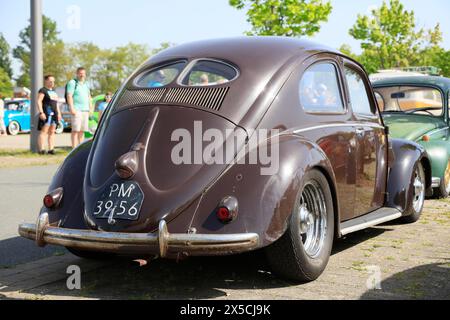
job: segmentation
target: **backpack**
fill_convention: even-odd
[[[71,80],[66,84],[65,88],[65,92],[64,97],[66,101],[67,104],[68,102],[68,86]],[[73,79],[74,82],[75,80],[75,86],[74,93],[77,89],[78,85],[78,81],[77,79]]]

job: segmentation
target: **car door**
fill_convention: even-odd
[[[348,101],[349,105],[353,111],[353,115],[355,123],[356,137],[356,185],[355,196],[354,217],[363,215],[378,209],[384,205],[385,200],[387,177],[387,142],[385,129],[379,113],[369,81],[364,71],[357,65],[350,61],[345,61],[344,66],[344,70]]]

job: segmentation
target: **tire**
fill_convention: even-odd
[[[7,129],[8,133],[13,136],[15,136],[19,134],[20,132],[20,124],[16,121],[11,121],[8,126]]]
[[[437,198],[447,198],[450,194],[450,160],[449,162],[443,177],[441,177],[440,187],[434,189],[434,193]]]
[[[115,256],[115,255],[111,253],[99,252],[89,251],[85,251],[72,248],[66,247],[67,250],[76,256],[84,259],[91,260],[110,260],[116,257]]]
[[[63,133],[65,129],[64,126],[64,124],[61,120],[57,125],[55,132],[57,134],[61,134]]]
[[[265,249],[267,260],[275,273],[285,278],[296,281],[303,282],[307,282],[315,280],[322,274],[326,267],[331,253],[334,235],[334,213],[333,202],[330,188],[327,180],[323,174],[317,170],[313,170],[305,174],[303,186],[298,193],[295,205],[288,224],[288,228],[284,235],[277,241]],[[320,209],[315,211],[322,214],[315,214],[310,212],[310,208],[315,204]],[[316,233],[321,235],[315,238],[313,230],[319,226],[323,226],[316,229],[323,231]],[[320,239],[317,243],[313,239]]]
[[[411,182],[414,186],[411,192],[411,197],[409,197],[413,200],[408,203],[407,210],[405,210],[405,216],[401,219],[405,223],[413,223],[419,220],[423,210],[425,198],[426,188],[426,184],[425,173],[422,165],[419,161],[415,167]]]

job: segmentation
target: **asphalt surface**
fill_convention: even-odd
[[[22,149],[28,149],[30,142],[30,134],[20,134],[16,136],[12,136],[0,137],[0,149],[15,149],[17,150]],[[56,135],[55,140],[55,147],[58,148],[67,147],[71,146],[71,133],[64,133],[59,135]]]
[[[6,267],[36,260],[52,255],[64,249],[52,247],[46,247],[44,250],[37,248],[33,242],[19,237],[17,229],[18,225],[23,222],[35,222],[38,213],[42,203],[42,199],[45,194],[50,183],[53,175],[56,171],[58,166],[47,166],[45,167],[34,167],[15,169],[0,169],[0,266]]]

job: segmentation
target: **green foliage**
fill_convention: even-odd
[[[435,61],[435,57],[441,50],[439,44],[442,40],[442,34],[439,24],[433,29],[429,30],[421,29],[417,30],[416,25],[416,19],[413,11],[407,11],[399,0],[390,0],[389,3],[383,2],[382,7],[372,10],[371,16],[359,15],[355,24],[349,32],[352,37],[361,41],[362,54],[356,58],[366,67],[367,71],[371,73],[381,69],[399,68],[404,67],[429,65]],[[343,47],[346,50],[350,49]]]
[[[4,37],[2,33],[0,33],[0,68],[1,68],[7,73],[10,78],[12,77],[12,73],[11,60],[9,55],[10,53],[10,47],[8,43]]]
[[[0,96],[3,97],[12,97],[13,95],[13,86],[11,80],[11,79],[6,71],[2,68],[0,68]]]
[[[87,69],[88,78],[92,84],[92,91],[93,95],[104,93],[109,91],[114,92],[118,89],[121,84],[137,67],[151,56],[171,46],[171,43],[162,43],[161,47],[150,50],[147,46],[132,43],[119,47],[111,49],[102,49],[90,42],[86,42],[67,44],[58,38],[59,33],[56,22],[43,15],[44,51],[44,74],[51,74],[55,76],[57,86],[64,86],[69,80],[74,78],[76,69],[81,66]],[[20,43],[13,51],[13,56],[22,62],[21,73],[17,80],[17,85],[30,88],[31,31],[31,27],[29,25],[19,33]],[[1,55],[2,43],[0,37],[0,58],[4,55]]]
[[[20,43],[13,51],[14,58],[20,60],[22,64],[21,69],[21,74],[17,80],[17,86],[31,87],[30,73],[31,55],[31,26],[29,25],[19,33]],[[56,52],[52,54],[52,58],[59,58],[54,62],[50,62],[53,64],[60,61],[60,57],[56,56],[56,53],[61,53],[65,50],[62,50],[64,45],[58,37],[59,32],[55,21],[43,15],[43,28],[44,50],[44,55],[55,49]],[[46,69],[47,64],[44,62],[44,73],[50,73],[52,69],[51,67],[50,70]],[[44,60],[46,60],[45,56]]]
[[[331,3],[320,0],[229,0],[229,4],[239,10],[247,10],[248,21],[252,26],[252,30],[246,33],[247,35],[276,36],[286,36],[290,37],[311,36],[320,31],[320,23],[327,21],[332,9]]]

